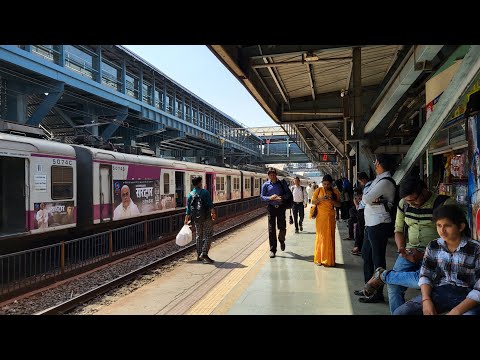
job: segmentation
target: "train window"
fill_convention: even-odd
[[[163,179],[164,183],[164,194],[170,194],[170,188],[169,184],[170,180],[170,174],[168,173],[164,173]]]
[[[250,179],[247,179],[246,177],[245,182],[245,189],[250,189]]]
[[[51,171],[51,191],[53,200],[68,199],[73,198],[73,167],[56,166],[52,166]]]
[[[216,190],[219,191],[224,191],[225,189],[225,178],[223,177],[218,177],[217,179],[216,186]]]
[[[234,182],[233,189],[235,190],[239,190],[240,188],[240,179],[238,178],[234,178],[233,181],[234,179],[233,184]]]

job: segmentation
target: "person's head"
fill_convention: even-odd
[[[130,190],[128,186],[127,185],[123,185],[121,189],[121,196],[123,207],[127,208],[129,206],[131,198],[130,197]]]
[[[43,210],[45,209],[45,203],[41,203],[40,205],[40,209]]]
[[[67,209],[67,215],[71,215],[73,212],[73,208],[72,206],[68,206]]]
[[[427,201],[429,197],[429,193],[426,185],[419,177],[415,176],[409,176],[402,181],[400,185],[399,194],[400,198],[402,198],[411,206],[415,208],[420,208]]]
[[[374,163],[375,171],[377,175],[381,174],[387,171],[390,171],[392,167],[392,160],[389,155],[383,154],[377,154]]]
[[[455,205],[443,205],[434,210],[433,215],[433,220],[436,225],[437,231],[440,237],[446,241],[454,241],[460,239],[462,235],[470,237],[470,232],[465,214],[462,209]]]
[[[197,176],[193,178],[192,181],[193,186],[196,187],[201,188],[202,186],[202,178],[201,176]]]
[[[359,174],[358,172],[357,178],[361,185],[364,186],[370,181],[369,176],[364,172],[360,172]]]
[[[296,186],[300,186],[300,178],[297,176],[296,178],[295,176],[294,183]]]
[[[308,181],[308,186],[311,187],[313,185],[309,182]]]
[[[271,167],[270,169],[269,167],[267,174],[270,180],[270,181],[275,182],[277,181],[277,173],[276,169]]]
[[[327,174],[323,176],[322,181],[322,186],[326,189],[324,190],[328,190],[332,188],[333,179],[331,175]]]

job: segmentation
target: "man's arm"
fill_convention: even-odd
[[[395,186],[390,181],[382,179],[376,183],[373,187],[371,186],[367,194],[363,194],[362,199],[365,204],[372,205],[376,200],[382,196],[388,195],[392,194],[394,198],[395,190]]]
[[[271,197],[267,196],[267,183],[265,182],[262,187],[261,193],[261,197],[260,195],[262,201],[269,201]]]
[[[395,227],[395,242],[397,246],[397,248],[400,252],[400,254],[405,255],[405,236],[404,232],[405,222],[405,216],[403,208],[404,200],[400,200],[396,214]]]

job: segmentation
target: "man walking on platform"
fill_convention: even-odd
[[[287,200],[291,194],[286,183],[284,181],[280,181],[277,177],[277,173],[275,168],[269,168],[268,173],[267,172],[269,179],[263,184],[261,192],[261,200],[268,202],[268,224],[269,234],[270,258],[274,258],[277,250],[277,240],[276,227],[277,225],[279,230],[278,239],[283,252],[285,249],[286,223],[285,212],[286,208],[284,204],[284,200]]]
[[[312,202],[311,201],[314,190],[313,188],[313,184],[309,183],[308,184],[308,185],[306,189],[306,190],[308,197],[308,203]]]
[[[303,231],[304,209],[307,205],[308,196],[306,191],[304,187],[300,185],[300,179],[297,175],[294,180],[295,185],[291,186],[291,190],[293,195],[293,204],[292,208],[294,220],[295,228],[295,233],[299,233],[299,227],[301,232]],[[298,222],[298,217],[301,219]]]
[[[208,255],[213,233],[213,225],[212,223],[215,219],[215,212],[209,191],[202,188],[202,176],[197,176],[192,179],[192,183],[195,188],[188,194],[186,211],[185,224],[192,220],[195,226],[196,238],[197,261],[203,261],[203,263],[213,263],[214,261]]]

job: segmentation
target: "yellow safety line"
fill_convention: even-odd
[[[241,263],[244,267],[234,269],[199,301],[188,310],[185,314],[192,315],[206,315],[211,314],[214,310],[221,302],[225,298],[226,294],[232,290],[252,268],[260,259],[268,249],[263,243],[255,250]]]

